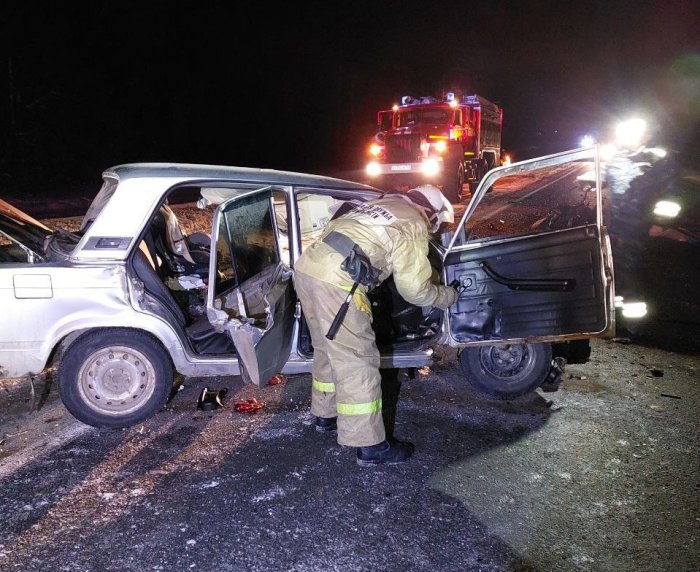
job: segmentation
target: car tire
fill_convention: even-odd
[[[174,383],[173,367],[169,355],[157,340],[145,332],[129,329],[102,329],[91,331],[80,336],[67,348],[58,367],[57,376],[60,397],[70,413],[82,422],[95,427],[108,428],[124,428],[144,420],[156,413],[167,401]]]
[[[550,370],[552,361],[552,349],[550,344],[504,344],[483,346],[464,349],[459,356],[460,365],[467,380],[478,392],[500,399],[512,399],[533,391],[544,382]]]

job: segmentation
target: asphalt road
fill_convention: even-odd
[[[474,393],[464,381],[452,352],[441,353],[434,367],[421,369],[414,380],[405,379],[399,409],[397,435],[414,440],[418,451],[407,464],[380,468],[358,468],[353,450],[336,445],[334,436],[316,433],[309,412],[310,376],[292,376],[277,386],[242,387],[236,378],[208,381],[208,387],[229,387],[223,408],[210,413],[196,410],[196,399],[204,383],[190,378],[165,409],[150,420],[127,430],[100,430],[81,425],[66,412],[53,390],[39,411],[30,411],[32,398],[27,384],[0,387],[2,419],[0,458],[0,570],[133,571],[157,570],[258,571],[436,571],[614,570],[619,571],[697,570],[699,547],[697,420],[700,414],[699,357],[602,340],[594,343],[592,361],[585,365],[568,365],[563,386],[557,393],[538,393],[510,402],[491,400]],[[232,404],[254,397],[266,405],[254,415],[236,412]],[[36,381],[35,403],[42,402],[46,381]]]

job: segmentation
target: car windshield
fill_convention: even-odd
[[[20,245],[43,257],[46,238],[52,233],[52,230],[23,212],[4,201],[0,200],[0,233],[12,242]]]

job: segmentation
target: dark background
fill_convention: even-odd
[[[698,118],[700,73],[700,9],[697,2],[622,0],[595,2],[389,2],[343,1],[275,3],[239,1],[220,5],[205,2],[73,3],[4,2],[0,10],[0,122],[0,182],[4,193],[63,195],[98,187],[102,170],[117,163],[137,161],[197,162],[330,173],[360,167],[377,110],[390,107],[402,94],[433,95],[456,87],[499,103],[504,109],[503,145],[517,160],[578,146],[583,133],[603,134],[615,120],[640,112],[658,129],[678,139]]]

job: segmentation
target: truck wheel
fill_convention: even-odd
[[[101,329],[83,334],[68,347],[58,367],[57,376],[60,397],[70,413],[83,423],[97,427],[121,428],[127,427],[146,419],[156,413],[166,402],[173,385],[173,369],[169,355],[153,337],[139,330],[116,329]]]
[[[446,169],[445,177],[442,188],[442,193],[451,203],[456,204],[462,200],[462,196],[464,180],[464,169],[461,162],[457,161]]]
[[[479,392],[500,399],[512,399],[533,391],[543,383],[550,370],[552,359],[551,344],[533,344],[525,343],[482,346],[474,348],[467,348],[460,353],[459,360],[463,372],[469,383]]]

